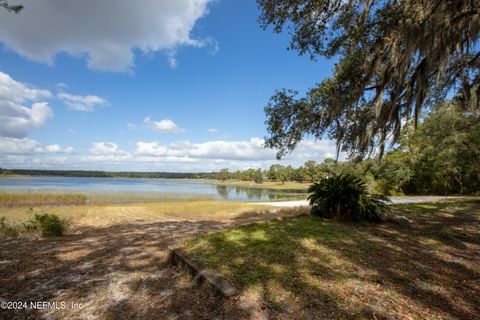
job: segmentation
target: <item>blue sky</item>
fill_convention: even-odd
[[[315,62],[287,50],[289,38],[287,33],[275,34],[270,30],[262,30],[257,21],[259,14],[255,1],[232,1],[182,0],[146,1],[139,9],[131,10],[128,1],[110,1],[115,9],[102,10],[95,1],[86,0],[81,7],[73,0],[65,0],[60,9],[53,0],[41,2],[23,1],[26,10],[17,15],[0,10],[0,119],[0,166],[8,168],[34,168],[156,171],[209,171],[227,167],[232,170],[268,166],[276,162],[275,151],[263,149],[262,139],[266,134],[263,109],[275,89],[290,88],[303,92],[332,72],[333,63],[323,60]],[[310,159],[320,161],[336,152],[332,141],[315,141],[306,139],[295,151],[279,163],[297,166]]]

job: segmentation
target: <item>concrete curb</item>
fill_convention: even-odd
[[[195,281],[200,284],[206,284],[222,296],[227,298],[235,296],[239,294],[239,291],[225,279],[219,275],[207,270],[202,264],[189,258],[183,250],[179,248],[169,248],[169,253],[168,262],[172,265],[177,266],[185,270],[188,274],[192,276]]]

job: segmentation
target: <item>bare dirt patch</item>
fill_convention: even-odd
[[[64,237],[52,239],[5,239],[0,242],[0,298],[6,301],[32,301],[65,302],[69,307],[73,302],[82,308],[63,310],[0,310],[0,319],[36,319],[40,318],[59,319],[204,319],[237,317],[236,305],[219,297],[206,288],[196,288],[192,291],[193,282],[182,272],[169,266],[166,262],[169,246],[189,237],[212,231],[261,220],[274,218],[299,212],[277,210],[266,212],[236,214],[233,220],[213,221],[197,221],[156,216],[156,221],[136,221],[131,223],[111,221],[106,225],[101,223],[96,227],[77,225]],[[126,213],[119,211],[120,216]]]

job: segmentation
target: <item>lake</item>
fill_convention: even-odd
[[[127,197],[153,200],[157,197],[162,198],[170,198],[178,196],[179,198],[192,197],[206,198],[218,200],[241,201],[264,201],[282,199],[294,199],[304,195],[298,190],[279,190],[222,185],[202,180],[172,179],[157,179],[99,178],[64,177],[9,177],[0,179],[0,191],[15,191],[69,193],[82,193],[88,195],[106,194],[110,196],[117,194],[120,201],[122,196],[127,203]]]

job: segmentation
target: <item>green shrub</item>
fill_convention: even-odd
[[[308,199],[312,207],[311,214],[315,215],[338,220],[359,222],[366,221],[378,221],[380,211],[384,209],[388,200],[383,196],[375,196],[369,194],[367,185],[364,180],[348,173],[336,175],[323,179],[318,183],[313,184],[308,190],[310,194]]]
[[[33,213],[33,217],[29,220],[23,224],[24,228],[27,233],[39,233],[43,236],[47,237],[52,236],[59,236],[63,235],[66,226],[66,222],[54,214],[42,214],[34,213],[31,208],[29,212]]]
[[[19,236],[18,235],[19,232],[18,227],[17,227],[7,222],[6,217],[2,216],[1,218],[0,216],[0,236],[13,237]]]

